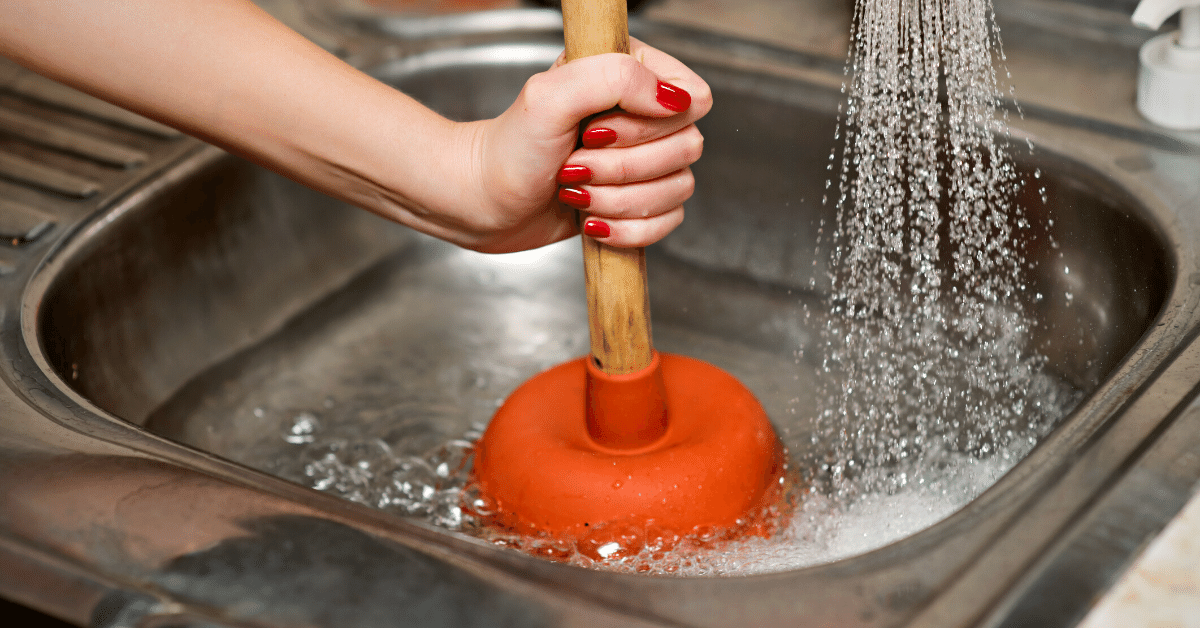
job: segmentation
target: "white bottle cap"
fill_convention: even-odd
[[[1181,30],[1153,38],[1144,44],[1139,54],[1140,64],[1137,99],[1138,110],[1150,121],[1164,127],[1182,130],[1200,129],[1200,0],[1142,0],[1133,16],[1133,21],[1140,26],[1156,29],[1175,12],[1181,12]]]

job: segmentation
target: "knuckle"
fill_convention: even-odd
[[[622,187],[614,190],[609,199],[608,204],[612,216],[616,218],[627,218],[636,217],[637,213],[637,205],[635,201],[635,195],[631,193],[631,190]]]
[[[680,185],[680,192],[684,200],[688,199],[694,194],[695,188],[695,179],[690,170],[687,170],[682,178]]]
[[[612,94],[619,95],[625,94],[637,75],[638,63],[627,55],[623,55],[615,60],[617,62],[605,64],[602,75],[603,80]]]
[[[672,230],[679,226],[683,222],[685,215],[685,210],[682,205],[677,208],[666,215],[663,225],[665,229],[664,236]]]
[[[694,163],[699,160],[703,153],[704,139],[702,135],[694,125],[688,129],[684,139],[683,156],[685,163],[690,164]]]
[[[545,102],[553,95],[556,90],[551,85],[553,79],[548,72],[542,72],[533,75],[526,82],[522,90],[522,96],[526,106],[527,107],[533,104]]]
[[[692,94],[692,102],[691,109],[700,116],[707,114],[711,109],[713,102],[713,98],[711,89],[706,82],[701,81],[699,85],[695,86],[695,90]]]
[[[618,171],[615,177],[615,182],[618,184],[624,184],[632,182],[634,178],[634,176],[630,168],[630,164],[628,159],[622,159],[618,166]]]

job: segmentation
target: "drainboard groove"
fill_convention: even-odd
[[[55,224],[55,220],[50,216],[36,209],[15,201],[0,198],[0,243],[16,246],[22,246],[36,240],[49,231]]]
[[[78,199],[85,199],[94,195],[100,190],[99,182],[62,171],[12,154],[0,153],[0,176],[18,182],[44,189]]]
[[[145,163],[148,157],[145,152],[133,149],[74,130],[55,125],[26,114],[0,108],[0,130],[28,142],[92,160],[104,165],[121,168],[131,168]]]
[[[117,193],[202,144],[180,132],[41,76],[0,57],[0,276],[11,274],[32,248],[28,245],[44,239],[59,224],[69,224],[106,203]]]

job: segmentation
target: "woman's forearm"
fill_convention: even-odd
[[[227,148],[322,191],[423,230],[446,237],[437,208],[455,200],[447,197],[463,186],[447,185],[446,176],[468,167],[458,163],[467,151],[456,145],[470,142],[470,126],[452,124],[409,98],[354,69],[280,23],[248,0],[156,0],[149,2],[78,0],[7,0],[0,4],[0,52],[36,71]]]
[[[682,201],[691,195],[693,180],[688,166],[700,156],[701,136],[693,123],[707,112],[712,100],[703,80],[673,58],[634,40],[632,55],[599,55],[555,66],[529,79],[515,103],[495,119],[466,123],[448,121],[408,97],[340,61],[246,0],[0,0],[0,52],[36,71],[217,144],[323,192],[438,237],[472,249],[497,252],[536,248],[578,232],[573,206],[607,222],[605,241],[616,246],[644,246],[662,237],[683,219]],[[588,126],[610,137],[604,147],[577,148],[579,122],[590,119]],[[572,180],[565,201],[559,202],[557,174],[565,164],[591,172],[584,180]]]

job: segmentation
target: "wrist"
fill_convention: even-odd
[[[484,177],[485,124],[481,122],[453,122],[425,109],[420,115],[399,117],[391,133],[376,133],[372,136],[383,144],[375,163],[376,177],[371,177],[373,189],[365,200],[373,205],[359,204],[365,208],[425,233],[467,248],[480,248],[496,226],[490,219],[494,214]]]
[[[468,151],[472,135],[463,123],[449,121],[392,88],[378,84],[363,90],[361,85],[342,93],[345,97],[338,106],[339,112],[313,117],[321,128],[302,128],[289,139],[291,156],[285,155],[282,169],[301,174],[306,183],[330,195],[419,231],[457,243],[470,239],[469,228],[463,221],[465,203],[458,199],[470,186]]]

